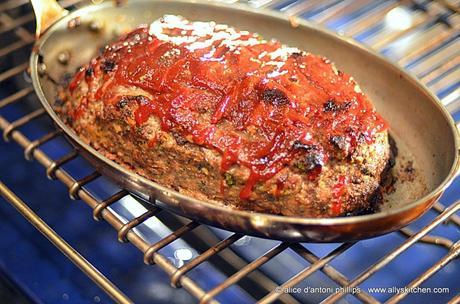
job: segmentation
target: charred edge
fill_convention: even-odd
[[[113,71],[116,65],[114,61],[112,60],[104,60],[102,63],[102,70],[106,73]]]
[[[86,75],[84,76],[89,77],[93,76],[94,72],[94,68],[91,66],[90,66],[86,69],[85,74]]]
[[[285,94],[285,93],[278,89],[274,88],[275,89],[267,89],[263,91],[262,95],[262,99],[266,102],[276,106],[281,106],[289,104],[289,100]]]
[[[116,105],[118,109],[122,109],[126,107],[129,104],[130,100],[128,98],[124,97],[122,97],[117,103]]]
[[[149,102],[148,98],[142,95],[139,95],[135,96],[124,96],[118,101],[116,105],[118,109],[122,109],[134,101],[138,103],[140,105],[144,105],[148,103]]]
[[[315,145],[310,145],[301,143],[299,140],[295,140],[297,141],[294,141],[293,146],[294,149],[301,150],[301,149],[307,151],[317,150],[317,146]]]
[[[295,59],[300,57],[304,54],[301,52],[294,52],[296,53],[292,53],[290,56]]]
[[[345,216],[357,216],[371,214],[379,211],[380,210],[380,206],[383,201],[383,196],[382,189],[381,187],[377,187],[366,199],[367,203],[365,207],[359,208],[351,212],[346,213]]]
[[[323,104],[323,111],[326,112],[336,112],[345,111],[349,109],[351,105],[351,102],[346,102],[342,104],[337,104],[334,100],[330,99],[330,100]]]
[[[343,136],[335,135],[330,138],[330,143],[340,150],[346,152],[348,152],[350,148],[350,145],[345,136]]]
[[[390,152],[393,157],[393,163],[396,157],[397,157],[399,152],[395,141],[391,134],[388,134],[388,139],[390,147]],[[393,165],[394,167],[394,164]]]
[[[395,141],[389,136],[390,151],[390,155],[388,160],[385,166],[380,175],[380,182],[379,186],[375,189],[373,193],[368,196],[367,202],[368,207],[360,209],[352,213],[347,214],[347,216],[358,215],[362,215],[374,213],[379,211],[384,200],[384,195],[390,193],[394,191],[394,185],[396,182],[396,178],[393,174],[392,169],[395,164],[395,159],[397,154],[397,150]]]
[[[291,82],[298,82],[298,78],[294,75],[292,76],[290,76],[289,79]]]
[[[305,145],[298,141],[294,141],[293,148],[299,150],[304,150],[306,153],[302,159],[295,163],[295,167],[304,172],[308,172],[316,168],[320,168],[324,166],[324,162],[322,153],[317,146],[313,145]]]
[[[310,171],[318,167],[322,167],[324,164],[322,154],[318,151],[312,151],[305,156],[304,161],[305,169],[306,171]]]

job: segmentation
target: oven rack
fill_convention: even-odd
[[[441,224],[460,228],[460,218],[456,214],[460,209],[460,200],[445,206],[437,202],[432,209],[438,214],[431,222],[416,231],[404,227],[399,233],[407,237],[389,253],[381,256],[378,261],[351,279],[329,264],[356,243],[344,243],[323,256],[316,255],[303,244],[281,242],[256,259],[237,267],[236,272],[211,290],[205,290],[187,274],[196,267],[216,255],[223,254],[244,235],[232,234],[226,238],[213,239],[206,250],[181,267],[177,267],[158,251],[178,239],[194,233],[195,229],[203,225],[174,216],[182,226],[166,237],[155,243],[149,243],[138,230],[149,219],[166,212],[152,206],[146,206],[132,198],[129,203],[141,205],[148,210],[139,216],[123,220],[111,207],[131,195],[122,188],[105,197],[91,191],[89,186],[102,177],[95,171],[78,178],[65,169],[65,165],[80,158],[78,152],[72,149],[68,153],[56,158],[46,152],[42,147],[54,141],[64,141],[60,131],[49,125],[39,138],[31,138],[24,129],[40,120],[47,120],[45,112],[41,107],[26,111],[20,104],[34,98],[30,82],[23,87],[0,100],[0,108],[19,107],[22,114],[10,120],[0,114],[0,128],[6,141],[14,141],[24,149],[24,155],[27,160],[36,160],[45,168],[48,178],[59,180],[67,187],[71,198],[84,201],[91,209],[95,220],[104,220],[116,229],[119,242],[129,242],[142,252],[145,264],[155,264],[170,276],[171,284],[175,287],[183,287],[202,303],[217,303],[216,296],[229,287],[252,275],[266,293],[258,303],[271,303],[278,300],[288,303],[299,303],[292,295],[274,292],[278,285],[260,271],[260,267],[284,251],[290,249],[311,264],[279,287],[290,288],[316,272],[322,272],[339,286],[350,288],[358,286],[416,243],[424,243],[444,248],[447,254],[411,281],[406,287],[411,288],[419,286],[460,255],[460,241],[432,234],[432,230]],[[390,1],[379,9],[370,9],[365,16],[352,19],[344,29],[343,34],[355,37],[371,37],[369,45],[386,55],[394,52],[389,47],[422,28],[425,42],[409,49],[395,60],[401,65],[408,67],[417,63],[411,71],[440,96],[442,101],[453,114],[457,113],[460,106],[460,88],[458,84],[458,69],[460,57],[457,50],[460,25],[457,2],[433,1],[424,2]],[[52,229],[22,200],[0,181],[0,194],[105,292],[117,302],[128,303],[132,301]],[[266,7],[283,11],[295,22],[295,18],[308,18],[320,23],[327,24],[370,5],[371,1],[286,1],[255,0],[246,2],[255,8]],[[28,27],[35,20],[29,8],[20,16],[11,16],[10,12],[29,5],[25,0],[11,0],[0,3],[0,41],[7,35],[16,37],[10,43],[0,46],[0,59],[5,58],[12,53],[30,49],[35,37]],[[410,27],[394,31],[366,33],[382,20],[389,11],[401,7],[410,11],[415,21]],[[0,70],[0,83],[23,77],[28,68],[28,62],[22,62],[6,70]],[[364,303],[379,303],[371,293],[363,292],[350,295]],[[329,294],[323,303],[333,303],[348,294],[344,293]],[[407,294],[392,294],[386,302],[396,303],[404,299]],[[64,7],[80,5],[78,0],[60,1]],[[449,303],[460,303],[460,294],[453,294]]]

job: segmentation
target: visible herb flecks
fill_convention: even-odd
[[[226,181],[227,186],[230,186],[228,187],[235,185],[236,183],[234,176],[227,172],[224,175],[225,183]]]

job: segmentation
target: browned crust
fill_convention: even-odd
[[[192,143],[176,134],[162,132],[155,117],[151,117],[148,122],[139,127],[135,123],[133,114],[137,105],[134,101],[123,107],[107,106],[101,101],[92,101],[83,115],[76,120],[71,119],[68,114],[78,105],[78,101],[69,99],[64,96],[64,106],[57,110],[63,118],[83,140],[107,157],[134,172],[149,179],[193,197],[241,209],[266,213],[312,217],[327,217],[365,212],[373,209],[380,190],[381,177],[390,158],[390,150],[387,132],[378,133],[373,144],[361,143],[350,157],[342,157],[340,152],[324,166],[321,174],[314,180],[310,180],[306,174],[291,166],[285,168],[268,181],[256,185],[249,200],[240,200],[239,194],[249,175],[248,168],[235,165],[224,175],[220,170],[220,156],[217,152]],[[349,181],[346,186],[347,200],[342,202],[343,206],[341,214],[333,213],[332,206],[335,199],[332,193],[339,176],[346,176]],[[277,181],[283,181],[284,187],[280,189]],[[150,146],[151,140],[155,140],[155,145]],[[86,88],[78,88],[83,94]]]

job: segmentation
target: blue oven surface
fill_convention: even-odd
[[[267,7],[322,23],[329,28],[341,33],[353,33],[353,37],[362,43],[373,46],[389,59],[399,63],[423,81],[447,106],[456,120],[460,121],[459,31],[443,40],[439,47],[410,59],[404,57],[409,47],[423,48],[426,31],[440,31],[435,25],[460,27],[459,15],[448,9],[440,9],[439,3],[430,1],[414,1],[404,5],[395,1],[366,1],[360,0],[330,1],[249,1],[249,5]],[[117,232],[106,223],[93,220],[90,207],[80,201],[70,200],[67,188],[57,181],[48,181],[43,167],[35,161],[26,162],[23,150],[16,143],[0,140],[0,179],[24,201],[57,232],[136,303],[196,303],[196,299],[182,288],[171,288],[169,276],[158,267],[143,264],[143,254],[132,245],[116,242]],[[0,300],[4,299],[38,303],[112,303],[111,299],[17,212],[13,207],[0,197],[0,275],[17,290],[2,298],[3,285],[0,280]],[[447,254],[449,250],[441,245],[417,243],[363,283],[360,288],[367,291],[379,301],[386,301],[392,294],[367,289],[377,287],[404,287]],[[331,265],[351,279],[391,251],[406,238],[400,232],[359,242],[332,261]],[[420,286],[430,288],[443,287],[449,289],[439,293],[414,293],[404,298],[403,303],[445,303],[460,293],[460,265],[458,257]],[[310,264],[288,248],[260,269],[275,282],[283,283]],[[245,236],[230,247],[247,262],[257,258],[279,242]],[[190,275],[204,290],[208,290],[228,277],[218,264],[207,261],[192,271]],[[160,251],[178,268],[199,254],[194,243],[180,239]],[[248,291],[237,285],[227,289],[216,298],[223,303],[251,303],[255,300]],[[152,243],[169,234],[172,230],[160,221],[152,219],[139,232]],[[325,288],[338,286],[321,272],[316,272],[300,283],[299,287]],[[385,45],[381,42],[394,32],[403,31],[408,22],[417,22],[422,14],[435,11],[432,21],[421,23],[416,29],[402,34]],[[460,227],[451,222],[439,226],[430,233],[457,242],[460,238]],[[442,205],[448,206],[460,198],[460,179],[457,178],[441,198]],[[129,218],[142,214],[145,210],[141,208],[132,210],[129,196],[124,203],[113,207],[121,217]],[[26,104],[17,106],[9,106],[1,109],[0,114],[11,120],[19,117],[28,108]],[[320,292],[295,294],[297,301],[304,303],[318,303],[328,295]],[[340,244],[303,244],[307,248],[318,256],[324,256]],[[432,210],[408,227],[416,231],[434,219],[439,213]],[[0,102],[17,89],[15,81],[0,82]],[[82,159],[68,166],[78,176],[88,173],[89,167]],[[42,147],[51,154],[67,145],[61,140],[55,140]],[[0,17],[12,12],[8,8],[14,1],[0,1]],[[43,131],[39,124],[25,131],[33,138],[39,137]],[[359,31],[354,27],[367,18],[380,18]],[[231,234],[219,229],[209,228],[220,240]],[[433,73],[445,61],[438,59],[441,55],[448,57],[448,67],[442,66],[441,73]],[[94,185],[100,191],[109,191],[107,181]],[[2,26],[0,22],[0,52],[9,42],[2,39]],[[348,295],[341,302],[360,303],[356,298]],[[0,56],[0,67],[12,63]],[[22,81],[31,83],[26,74],[20,73]],[[25,24],[26,29],[33,30],[32,19]],[[31,11],[27,4],[23,4],[21,13]],[[344,13],[332,15],[339,6]]]

